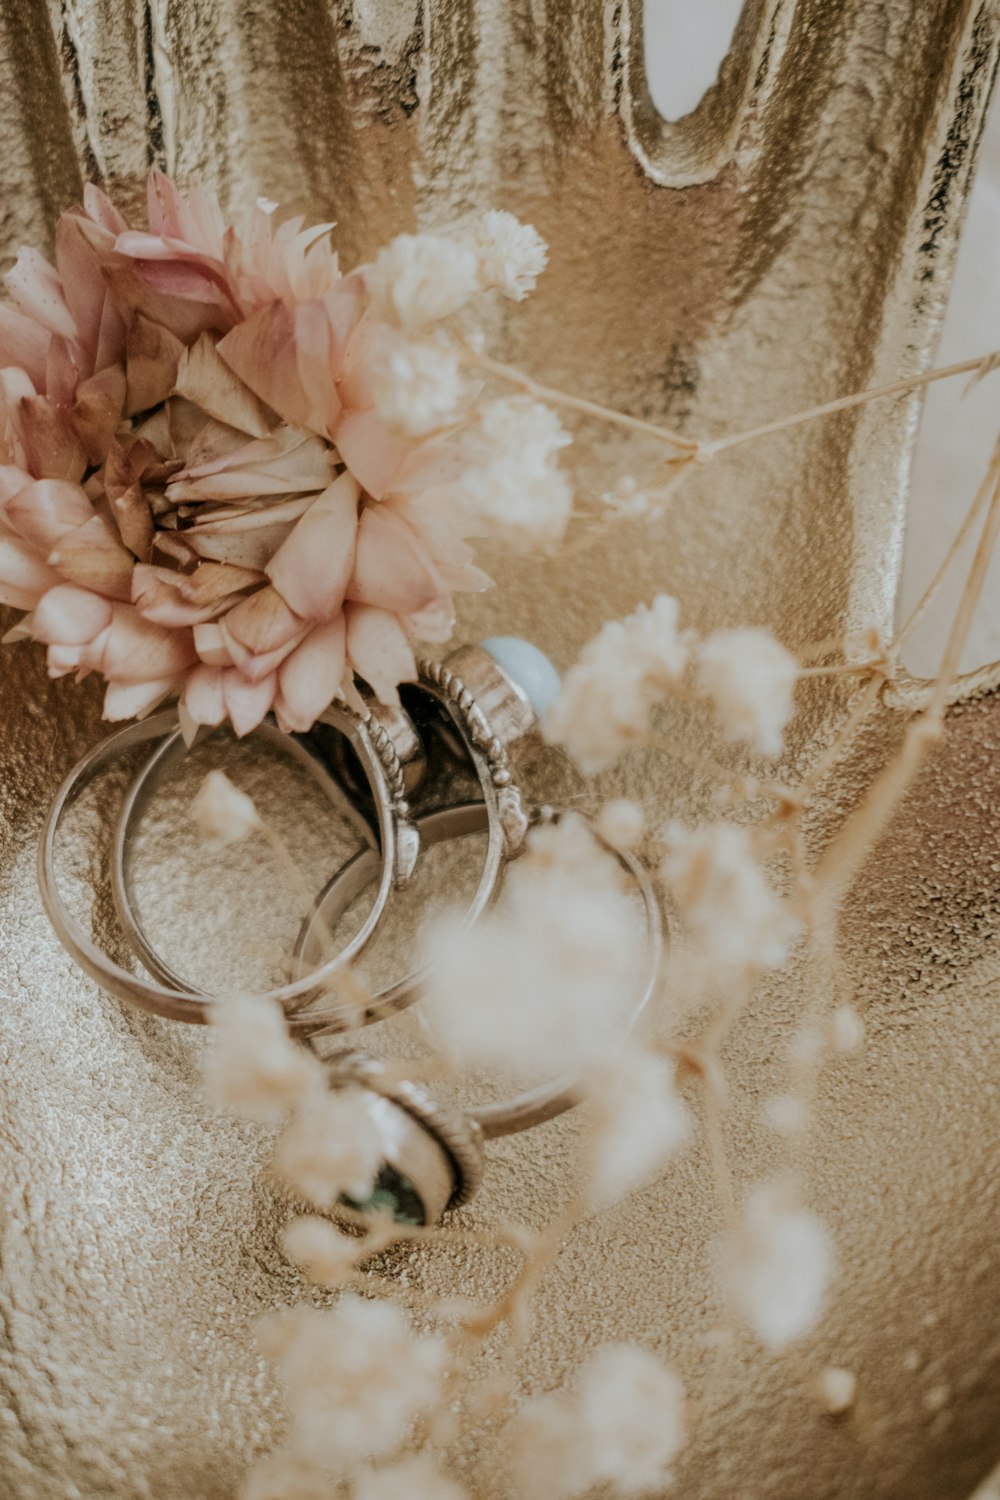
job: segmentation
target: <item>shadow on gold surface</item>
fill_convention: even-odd
[[[475,205],[504,206],[534,222],[551,244],[550,271],[516,328],[497,327],[497,346],[545,380],[710,437],[921,368],[931,359],[998,46],[994,6],[967,0],[750,0],[719,84],[686,121],[657,120],[642,78],[639,2],[450,0],[420,6],[393,0],[6,0],[0,11],[0,170],[3,246],[44,240],[87,174],[134,207],[149,162],[205,175],[233,210],[262,193],[318,217],[336,217],[347,263],[416,218],[432,224]],[[829,1069],[809,1172],[811,1200],[835,1231],[841,1272],[833,1307],[814,1339],[779,1359],[740,1341],[724,1359],[704,1341],[716,1315],[709,1260],[719,1214],[704,1156],[693,1151],[656,1186],[579,1229],[547,1281],[525,1374],[532,1386],[555,1384],[598,1339],[638,1337],[678,1362],[705,1415],[678,1468],[678,1493],[799,1500],[962,1500],[1000,1456],[995,1403],[1000,1354],[996,1323],[998,1110],[988,1062],[996,1057],[1000,704],[987,696],[954,709],[944,743],[867,867],[845,915],[841,949],[869,1027],[865,1057]],[[260,1176],[268,1145],[260,1132],[211,1117],[200,1101],[192,1066],[202,1038],[113,1004],[75,972],[46,926],[34,884],[34,844],[43,808],[64,768],[101,733],[93,693],[46,682],[40,660],[22,647],[2,658],[2,1018],[0,1468],[10,1498],[231,1496],[246,1459],[272,1439],[279,1405],[249,1335],[254,1314],[298,1294],[275,1237],[286,1211]],[[501,587],[466,613],[463,630],[526,633],[565,664],[598,622],[663,588],[677,594],[691,624],[766,623],[793,647],[867,625],[891,631],[916,401],[905,398],[761,442],[706,469],[654,527],[623,527],[613,547],[501,570]],[[781,1152],[756,1121],[795,1019],[817,998],[800,974],[773,986],[754,1006],[732,1041],[731,1151],[742,1183],[775,1168]],[[496,1147],[492,1186],[474,1212],[542,1218],[566,1171],[576,1127],[571,1118]],[[905,714],[886,706],[828,786],[811,834],[817,848],[896,744]],[[655,818],[696,813],[705,789],[669,759],[636,757],[608,783],[643,797]],[[792,775],[832,736],[848,699],[814,682],[788,758]],[[488,1265],[439,1250],[407,1261],[411,1284],[481,1292]],[[858,1405],[846,1422],[821,1418],[807,1392],[809,1376],[831,1362],[858,1374]],[[584,488],[653,459],[586,434],[578,446]],[[467,1471],[485,1496],[496,1482],[488,1443]]]

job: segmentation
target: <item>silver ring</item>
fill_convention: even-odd
[[[88,784],[115,759],[138,745],[166,737],[166,744],[131,790],[132,827],[181,747],[175,712],[168,711],[115,732],[91,750],[73,767],[59,788],[46,816],[39,844],[38,877],[43,904],[59,940],[82,969],[106,991],[150,1013],[189,1023],[207,1023],[211,997],[188,985],[147,979],[118,966],[81,929],[63,903],[55,871],[56,846],[63,817]],[[290,1028],[303,1036],[319,1029],[329,1032],[348,1029],[359,1024],[359,1009],[351,1003],[308,1009],[372,939],[384,917],[394,884],[406,880],[416,860],[419,836],[408,815],[400,773],[390,746],[376,744],[365,722],[345,709],[335,709],[323,717],[348,737],[370,779],[378,812],[383,859],[376,900],[360,929],[342,950],[322,965],[265,995],[285,1010]],[[123,897],[130,936],[140,935],[140,952],[153,958],[152,972],[167,970],[148,943],[132,911],[130,872],[127,862],[115,869],[116,894]],[[388,1012],[380,1010],[368,1019],[379,1019]]]
[[[489,1139],[517,1133],[547,1122],[574,1106],[582,1097],[581,1079],[562,1077],[495,1104],[465,1109],[461,1113]],[[662,915],[653,883],[643,865],[632,853],[611,843],[593,827],[593,835],[601,846],[613,854],[637,886],[642,900],[646,927],[647,969],[624,1032],[631,1033],[654,994],[660,969],[664,939]],[[349,860],[326,886],[317,901],[317,910],[333,926],[378,874],[378,858],[374,851],[363,850]],[[442,809],[417,819],[422,848],[484,831],[492,822],[487,804],[473,801]],[[375,1002],[398,1010],[413,1002],[433,974],[433,964],[427,964],[379,993]],[[296,951],[300,956],[311,935],[311,923],[307,920]],[[559,817],[559,810],[545,808],[540,816]]]
[[[352,821],[368,844],[377,844],[386,860],[377,902],[381,909],[389,899],[389,868],[397,885],[412,874],[419,843],[406,798],[427,768],[427,745],[407,711],[373,703],[364,721],[336,705],[326,711],[308,735],[287,736],[265,722],[256,733],[301,760],[331,802]],[[514,775],[509,747],[531,739],[538,720],[525,694],[482,647],[462,646],[443,663],[421,661],[416,685],[424,698],[439,708],[445,721],[458,731],[455,748],[469,760],[481,785],[487,816],[488,843],[477,890],[466,916],[469,925],[495,902],[505,864],[520,851],[529,822]],[[204,995],[166,962],[146,933],[134,896],[132,860],[139,826],[156,793],[186,749],[180,731],[175,729],[136,774],[120,811],[112,847],[111,884],[118,917],[134,951],[148,971],[172,994]],[[373,1006],[327,1011],[323,1030],[344,1030],[382,1019],[414,1001],[421,977],[418,973],[409,984],[381,992]],[[325,726],[340,731],[326,763],[314,742]],[[325,936],[331,929],[314,914],[305,932]],[[300,975],[306,972],[305,938],[301,936],[295,952]],[[349,751],[357,756],[363,776],[354,777]]]

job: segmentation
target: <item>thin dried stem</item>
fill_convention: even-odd
[[[870,401],[906,394],[928,384],[978,369],[993,356],[987,355],[932,370],[919,375],[842,397],[713,441],[704,441],[698,446],[701,459],[709,459],[720,453],[768,435],[793,428],[819,418],[865,404]]]

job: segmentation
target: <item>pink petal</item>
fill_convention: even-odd
[[[46,592],[35,609],[33,624],[33,638],[45,643],[55,645],[83,645],[90,642],[112,622],[112,606],[108,600],[90,591],[66,584],[59,584]]]
[[[128,601],[131,597],[133,559],[113,534],[102,518],[95,514],[84,524],[64,533],[49,556],[48,561],[52,567],[56,568],[65,580],[93,590],[115,600]]]
[[[92,373],[98,346],[107,288],[101,271],[99,258],[84,228],[79,214],[71,212],[61,215],[56,228],[56,260],[64,296],[76,330],[76,336],[89,357],[88,373]]]
[[[342,474],[311,505],[267,565],[266,572],[281,595],[298,615],[307,620],[332,621],[340,611],[354,563],[357,528],[358,485],[350,474]]]
[[[0,365],[21,367],[27,371],[35,390],[44,390],[48,346],[52,336],[48,329],[11,305],[4,303],[0,305]]]
[[[116,722],[132,717],[141,718],[147,715],[167,697],[177,689],[177,678],[171,678],[135,683],[108,681],[103,706],[103,717],[110,722]]]
[[[0,535],[0,603],[23,609],[33,609],[46,590],[59,584],[59,578],[29,543],[18,538]]]
[[[391,432],[380,418],[372,411],[344,413],[337,424],[334,439],[343,460],[365,490],[378,500],[388,491],[396,474],[413,446],[413,440],[403,438]]]
[[[55,271],[38,251],[24,246],[19,252],[14,266],[3,278],[12,298],[22,312],[53,333],[72,339],[76,336],[77,330],[64,296],[61,284]]]
[[[339,378],[342,372],[341,368],[352,336],[362,316],[367,296],[363,278],[356,273],[342,279],[323,299],[330,328],[331,340],[330,353],[332,370]]]
[[[407,637],[429,643],[442,644],[450,640],[455,627],[455,612],[449,596],[435,601],[423,609],[400,616]]]
[[[188,674],[182,698],[182,702],[194,723],[214,727],[222,723],[227,713],[223,690],[223,671],[217,667],[199,665]]]
[[[114,611],[114,617],[100,656],[99,669],[110,680],[125,683],[150,682],[157,679],[174,678],[194,664],[197,659],[190,630],[166,630],[147,622],[132,605],[116,605]]]
[[[165,327],[139,312],[134,312],[126,325],[126,371],[127,391],[126,410],[129,416],[146,410],[166,398],[174,388],[180,359],[184,348],[183,342]]]
[[[248,682],[237,669],[230,669],[223,673],[223,693],[231,724],[236,735],[242,737],[258,726],[272,706],[277,688],[277,677],[273,675],[255,683]]]
[[[77,386],[84,372],[81,363],[82,352],[80,346],[60,336],[54,335],[49,342],[46,364],[45,392],[49,400],[59,406],[71,404],[74,400]]]
[[[340,414],[341,405],[332,374],[332,332],[321,303],[314,301],[301,304],[295,309],[294,336],[298,379],[305,397],[306,407],[305,424],[314,431],[329,436]]]
[[[337,694],[346,665],[346,628],[343,615],[335,620],[314,629],[281,666],[278,674],[279,692],[276,704],[276,713],[280,727],[287,732],[307,732]]]
[[[4,509],[7,519],[20,535],[48,553],[57,545],[64,536],[95,517],[93,506],[81,486],[63,480],[45,479],[29,483],[6,502]]]
[[[236,377],[230,367],[219,355],[211,334],[206,333],[182,353],[177,372],[175,392],[191,401],[202,410],[226,425],[259,438],[267,437],[274,422],[268,421],[259,401],[247,387]]]
[[[192,626],[211,619],[218,611],[218,605],[197,605],[185,601],[178,590],[183,576],[171,570],[138,563],[132,573],[132,601],[146,621],[171,629]]]
[[[24,452],[25,466],[35,477],[80,480],[87,468],[86,454],[75,431],[68,411],[41,396],[24,396],[18,404],[14,422]]]
[[[196,651],[201,661],[208,666],[221,667],[234,665],[233,658],[220,626],[216,623],[195,624],[193,632]]]
[[[414,533],[401,518],[380,506],[367,506],[362,510],[358,531],[354,570],[347,591],[347,598],[399,614],[406,614],[423,609],[444,595],[429,559]]]
[[[89,668],[82,668],[84,647],[59,645],[49,645],[46,655],[48,674],[50,678],[59,678],[73,672],[79,672],[80,676],[85,676]]]
[[[416,667],[411,648],[401,624],[395,615],[368,605],[351,603],[345,609],[347,628],[347,654],[349,662],[358,674],[373,690],[381,702],[394,705],[400,703],[397,689],[399,682],[416,680]]]
[[[236,325],[220,342],[217,352],[250,389],[288,422],[296,426],[307,426],[313,403],[304,390],[299,375],[293,316],[281,301],[274,301],[265,305],[249,319]]]
[[[75,401],[71,414],[71,420],[91,464],[96,465],[104,461],[113,438],[122,418],[126,394],[126,378],[121,366],[112,365],[81,382],[77,388]]]
[[[124,220],[105,193],[93,184],[89,183],[84,186],[83,203],[84,212],[88,218],[112,235],[117,235],[127,227]]]
[[[5,513],[8,502],[32,482],[31,478],[26,472],[15,465],[0,464],[0,513]]]

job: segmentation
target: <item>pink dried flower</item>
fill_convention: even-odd
[[[55,269],[34,250],[23,250],[5,279],[11,300],[0,308],[0,602],[29,612],[11,636],[44,642],[51,675],[100,673],[107,681],[106,718],[147,714],[161,701],[179,696],[184,729],[229,722],[244,735],[272,710],[284,729],[305,731],[337,695],[356,702],[355,676],[387,702],[415,671],[412,640],[444,641],[454,625],[453,593],[489,584],[442,500],[471,463],[455,435],[440,431],[468,401],[453,351],[410,344],[410,338],[482,293],[478,255],[462,235],[400,236],[367,267],[342,275],[325,226],[276,221],[273,205],[259,203],[241,227],[226,227],[215,198],[195,180],[186,195],[158,171],[149,178],[148,230],[133,230],[95,187],[58,221]],[[524,417],[528,447],[538,421]]]

